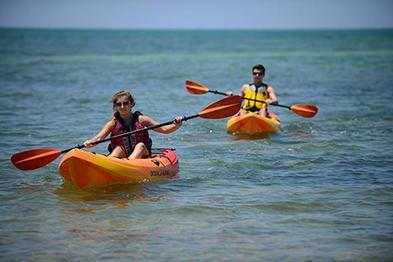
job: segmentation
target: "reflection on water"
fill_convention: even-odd
[[[269,133],[264,133],[246,134],[237,134],[233,133],[235,134],[230,134],[229,133],[228,138],[230,141],[247,140],[253,140],[264,139],[262,140],[269,139],[270,135],[275,135],[275,133],[271,134]]]
[[[103,200],[115,201],[117,203],[110,208],[121,208],[127,205],[131,201],[158,201],[164,197],[162,196],[156,196],[152,190],[152,186],[148,183],[130,184],[120,184],[97,188],[79,189],[73,184],[69,182],[64,182],[62,185],[54,190],[54,194],[58,196],[60,200],[73,201],[80,202],[87,202]],[[90,208],[85,210],[86,212],[93,211]]]

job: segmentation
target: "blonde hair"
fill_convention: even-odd
[[[131,107],[134,107],[135,105],[135,100],[132,94],[130,93],[132,92],[121,90],[123,91],[120,91],[114,94],[112,98],[113,108],[115,109],[116,106],[115,105],[117,101],[118,98],[122,96],[127,96],[131,104]]]

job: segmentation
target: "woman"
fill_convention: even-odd
[[[153,126],[160,124],[153,119],[137,111],[133,113],[131,110],[135,104],[134,98],[130,92],[126,91],[120,91],[112,97],[113,108],[115,112],[113,118],[106,123],[97,135],[85,141],[84,144],[87,148],[94,146],[93,143],[104,139],[111,133],[111,136],[114,136],[131,131]],[[125,158],[132,159],[145,158],[150,156],[151,146],[151,141],[147,130],[127,136],[119,137],[111,140],[111,149],[110,157]],[[174,132],[181,127],[182,117],[177,116],[172,124],[152,129],[157,132],[167,134]]]

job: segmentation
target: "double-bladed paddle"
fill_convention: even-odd
[[[295,104],[291,106],[283,105],[276,103],[271,103],[273,104],[269,104],[269,105],[281,107],[286,108],[301,116],[306,118],[310,118],[314,117],[317,113],[318,112],[318,108],[314,105],[306,104]],[[192,94],[199,95],[209,93],[207,92],[227,96],[227,94],[226,93],[215,90],[209,90],[209,88],[202,84],[191,80],[186,80],[185,84],[188,92]],[[245,98],[241,98],[244,99],[265,103],[267,102],[265,102],[260,100]]]
[[[79,145],[62,151],[48,148],[34,149],[21,152],[12,155],[11,161],[16,168],[23,170],[33,170],[44,166],[55,160],[60,155],[76,148],[80,149],[85,147],[85,145]],[[207,119],[219,119],[231,116],[237,113],[241,104],[242,98],[239,96],[230,96],[210,104],[197,114],[190,116],[184,116],[181,121],[185,121],[199,117]],[[160,124],[124,133],[92,143],[93,144],[97,144],[111,140],[119,137],[128,136],[136,133],[153,129],[172,124],[173,120]]]

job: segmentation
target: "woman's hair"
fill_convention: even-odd
[[[117,92],[113,95],[112,100],[113,108],[115,109],[116,106],[115,105],[117,101],[118,98],[122,96],[127,96],[131,104],[131,107],[135,106],[135,100],[133,96],[130,91],[123,91],[125,90]]]

